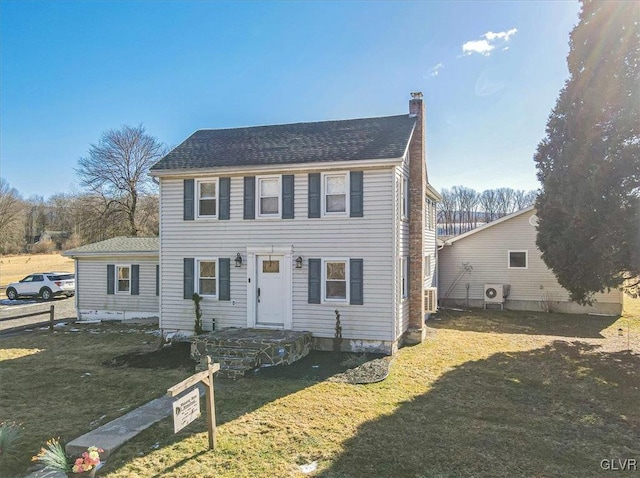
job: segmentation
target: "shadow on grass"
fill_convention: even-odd
[[[627,353],[598,353],[594,346],[579,342],[557,341],[541,349],[514,353],[498,353],[485,360],[466,363],[438,379],[430,391],[400,405],[393,414],[362,425],[355,436],[344,443],[344,450],[331,467],[320,474],[323,478],[370,476],[456,476],[591,476],[601,474],[600,462],[604,459],[636,459],[640,464],[640,375],[640,356]]]
[[[582,338],[603,338],[602,331],[610,326],[619,319],[619,316],[609,317],[569,314],[531,312],[527,311],[508,311],[475,309],[469,312],[460,312],[445,309],[440,311],[427,322],[428,327],[488,333],[518,334],[560,336]]]

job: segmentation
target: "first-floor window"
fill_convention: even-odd
[[[217,260],[199,260],[197,269],[198,273],[197,283],[198,285],[198,294],[205,296],[217,296]]]
[[[409,294],[409,289],[408,284],[409,286],[408,268],[409,260],[408,256],[402,256],[401,259],[401,271],[402,277],[401,275],[402,298],[407,298]]]
[[[117,288],[116,291],[118,293],[130,293],[131,279],[130,266],[126,265],[127,266],[117,266],[116,269]]]
[[[424,265],[424,274],[425,278],[430,276],[431,274],[431,255],[426,255],[424,259],[425,260]]]
[[[527,253],[526,249],[521,251],[508,251],[508,269],[526,269],[528,266]]]
[[[325,290],[325,300],[330,301],[338,301],[347,299],[347,261],[341,260],[328,260],[324,262]]]

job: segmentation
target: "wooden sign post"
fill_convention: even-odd
[[[220,369],[219,363],[212,363],[211,358],[207,355],[207,370],[197,373],[177,384],[167,390],[167,396],[174,397],[178,395],[187,389],[201,382],[206,386],[206,398],[207,420],[209,444],[209,449],[214,451],[216,444],[216,426],[214,396],[214,373]]]

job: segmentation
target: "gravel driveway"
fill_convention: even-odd
[[[75,308],[75,297],[69,298],[62,296],[57,297],[50,301],[43,301],[39,299],[22,299],[11,301],[5,298],[0,299],[0,319],[39,312],[49,312],[50,306],[54,305],[54,316],[55,320],[64,319],[75,319],[77,315]],[[0,333],[12,328],[49,321],[48,313],[42,315],[20,319],[5,321],[0,321]]]

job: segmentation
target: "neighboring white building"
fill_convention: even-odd
[[[485,303],[498,304],[494,292],[490,290],[486,296],[486,284],[488,289],[500,290],[494,286],[509,285],[505,289],[504,307],[509,309],[538,311],[543,310],[570,313],[589,313],[620,314],[622,309],[623,294],[619,289],[597,295],[593,306],[582,306],[569,301],[569,293],[557,281],[552,271],[546,266],[536,245],[536,222],[535,207],[531,206],[445,241],[439,252],[439,296],[441,305],[483,307]]]
[[[75,259],[76,289],[75,297],[77,313],[80,320],[100,319],[104,320],[159,319],[159,238],[140,238],[118,237],[65,251],[63,255]]]
[[[313,332],[316,348],[331,348],[339,312],[345,350],[377,350],[392,354],[400,344],[420,342],[424,337],[424,288],[434,286],[436,261],[435,204],[440,197],[427,183],[424,147],[424,108],[421,94],[413,94],[409,114],[387,117],[229,129],[197,131],[150,169],[160,184],[160,328],[193,333],[194,317],[193,292],[203,295],[204,329],[229,327],[301,330]]]

